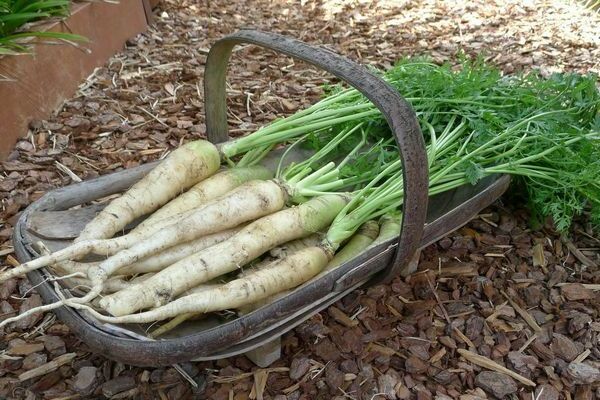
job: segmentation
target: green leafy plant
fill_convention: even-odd
[[[86,41],[85,37],[79,35],[59,32],[52,32],[30,31],[23,29],[26,24],[53,17],[65,17],[69,15],[71,0],[0,0],[0,55],[28,53],[30,49],[22,40],[28,38],[55,39],[71,41]]]

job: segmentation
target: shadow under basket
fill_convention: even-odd
[[[268,48],[302,60],[328,71],[360,91],[380,109],[390,125],[402,157],[405,174],[404,185],[405,200],[401,236],[371,248],[324,275],[314,278],[283,297],[242,316],[211,314],[201,320],[187,321],[156,341],[145,336],[149,325],[114,325],[101,323],[84,312],[64,307],[55,310],[56,315],[92,350],[105,356],[128,364],[155,367],[193,360],[210,360],[245,354],[258,365],[264,368],[280,356],[279,338],[285,333],[354,290],[368,283],[390,281],[418,257],[421,249],[462,226],[493,202],[507,189],[510,179],[505,175],[490,176],[475,185],[469,185],[429,198],[427,194],[427,161],[422,137],[413,110],[389,85],[360,66],[326,49],[311,46],[293,39],[274,34],[243,29],[218,41],[210,50],[206,65],[205,76],[206,123],[209,140],[216,143],[227,140],[225,93],[225,70],[232,48],[238,43],[248,43]],[[152,163],[61,188],[48,193],[25,209],[14,230],[14,248],[20,263],[39,257],[34,245],[40,241],[53,251],[66,247],[105,204],[98,200],[125,190],[145,175],[156,163]],[[51,275],[47,269],[41,269],[28,274],[29,279],[46,303],[58,301],[59,297],[47,279]],[[263,165],[273,169],[282,149],[265,158]],[[287,160],[299,159],[307,155],[297,150]],[[71,296],[65,289],[64,296]]]

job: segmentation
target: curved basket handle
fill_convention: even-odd
[[[405,200],[403,206],[402,228],[394,261],[384,272],[386,281],[392,279],[412,257],[420,244],[425,222],[428,198],[428,165],[423,138],[414,112],[407,101],[402,98],[393,87],[371,73],[365,68],[327,49],[311,46],[300,41],[276,34],[245,29],[219,39],[211,48],[206,61],[204,81],[207,138],[215,144],[228,140],[226,93],[226,74],[227,66],[233,47],[238,44],[243,43],[258,45],[301,60],[318,67],[340,78],[363,94],[382,112],[394,135],[399,149],[403,167]]]

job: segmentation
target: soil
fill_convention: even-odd
[[[462,228],[423,250],[417,272],[406,278],[397,278],[390,284],[359,289],[282,337],[282,358],[267,369],[258,368],[244,356],[210,362],[180,364],[193,385],[175,368],[133,368],[94,354],[50,313],[26,319],[0,333],[0,398],[15,399],[137,398],[176,399],[468,399],[491,398],[530,399],[600,399],[600,242],[584,216],[576,222],[568,236],[560,236],[549,222],[534,224],[514,190]],[[307,1],[260,0],[231,2],[166,0],[158,8],[154,27],[127,43],[127,48],[97,70],[50,119],[32,122],[26,139],[19,141],[0,169],[0,250],[4,266],[15,261],[10,236],[21,211],[49,190],[158,159],[183,142],[205,137],[202,77],[207,50],[219,37],[245,26],[286,34],[331,49],[361,63],[386,68],[401,56],[428,55],[438,62],[452,62],[460,52],[482,56],[508,73],[539,69],[545,76],[557,71],[600,72],[600,14],[573,1],[363,1]],[[280,116],[290,114],[316,101],[322,93],[321,84],[336,82],[330,76],[295,60],[250,46],[241,46],[234,52],[228,75],[229,122],[232,135],[244,135]],[[0,284],[0,320],[41,304],[41,299],[25,278]]]

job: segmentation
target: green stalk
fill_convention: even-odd
[[[346,122],[358,120],[379,114],[379,110],[370,110],[363,112],[345,116],[328,119],[299,127],[292,128],[266,135],[251,135],[227,142],[220,146],[220,150],[226,157],[231,158],[238,154],[248,151],[258,146],[262,146],[279,143],[290,140],[302,135],[313,132],[320,129],[328,128],[334,125]],[[258,134],[260,130],[255,133]]]

